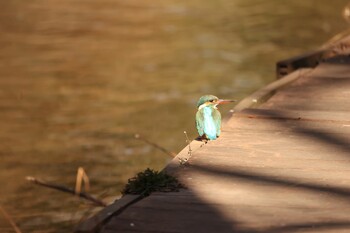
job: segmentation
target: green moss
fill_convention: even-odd
[[[122,194],[138,194],[143,196],[147,196],[151,193],[156,191],[161,192],[170,192],[179,191],[179,189],[183,187],[176,178],[163,172],[154,171],[148,167],[146,170],[137,174],[136,176],[129,179],[122,192]]]

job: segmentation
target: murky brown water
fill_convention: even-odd
[[[0,2],[0,157],[0,203],[24,232],[68,232],[90,207],[74,197],[28,184],[23,177],[30,175],[66,185],[74,186],[76,169],[81,165],[87,171],[92,183],[92,193],[116,196],[128,178],[147,167],[161,169],[169,159],[166,155],[132,137],[137,132],[176,153],[185,146],[184,129],[194,138],[195,134],[194,121],[195,103],[202,94],[212,93],[220,96],[240,99],[267,83],[275,79],[274,64],[278,60],[313,49],[347,27],[340,14],[347,1],[309,0],[278,1],[274,0],[152,0],[81,0],[10,0]],[[8,222],[0,216],[0,232],[13,232]]]

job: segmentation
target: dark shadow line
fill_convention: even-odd
[[[330,136],[329,133],[319,130],[315,130],[307,128],[304,125],[304,128],[298,128],[294,130],[297,133],[318,139],[323,142],[334,145],[334,146],[338,146],[349,152],[350,152],[350,139],[347,141],[340,137]]]
[[[317,185],[309,183],[303,183],[296,181],[280,179],[256,173],[248,172],[243,171],[236,167],[231,167],[232,170],[225,170],[221,168],[211,168],[198,165],[194,165],[190,164],[191,168],[198,171],[198,172],[209,173],[219,176],[230,178],[232,179],[235,178],[247,180],[251,182],[255,182],[285,186],[294,188],[299,189],[304,189],[315,192],[322,192],[327,193],[332,195],[336,195],[342,198],[346,198],[349,202],[350,193],[350,189],[329,186]]]
[[[296,118],[287,114],[284,114],[280,111],[276,111],[269,109],[253,109],[260,115],[255,115],[255,117],[253,112],[252,118],[262,118],[266,119],[273,120],[280,125],[287,128],[292,129],[295,133],[312,138],[317,139],[327,144],[331,144],[332,145],[341,147],[345,151],[349,152],[350,157],[350,138],[346,139],[339,137],[335,137],[334,133],[332,136],[327,132],[322,130],[317,130],[311,129],[306,126],[306,123],[310,121],[303,121],[302,117]],[[290,122],[295,122],[297,121],[300,126],[295,126],[294,123],[292,128],[291,126]],[[323,120],[320,121],[321,125],[324,120]],[[316,120],[311,121],[315,123]]]

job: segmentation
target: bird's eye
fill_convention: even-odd
[[[214,102],[214,100],[210,100],[209,102]]]

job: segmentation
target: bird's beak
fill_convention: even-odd
[[[229,103],[236,102],[236,100],[228,100],[221,99],[217,100],[216,104],[220,105],[221,104],[225,104]]]

